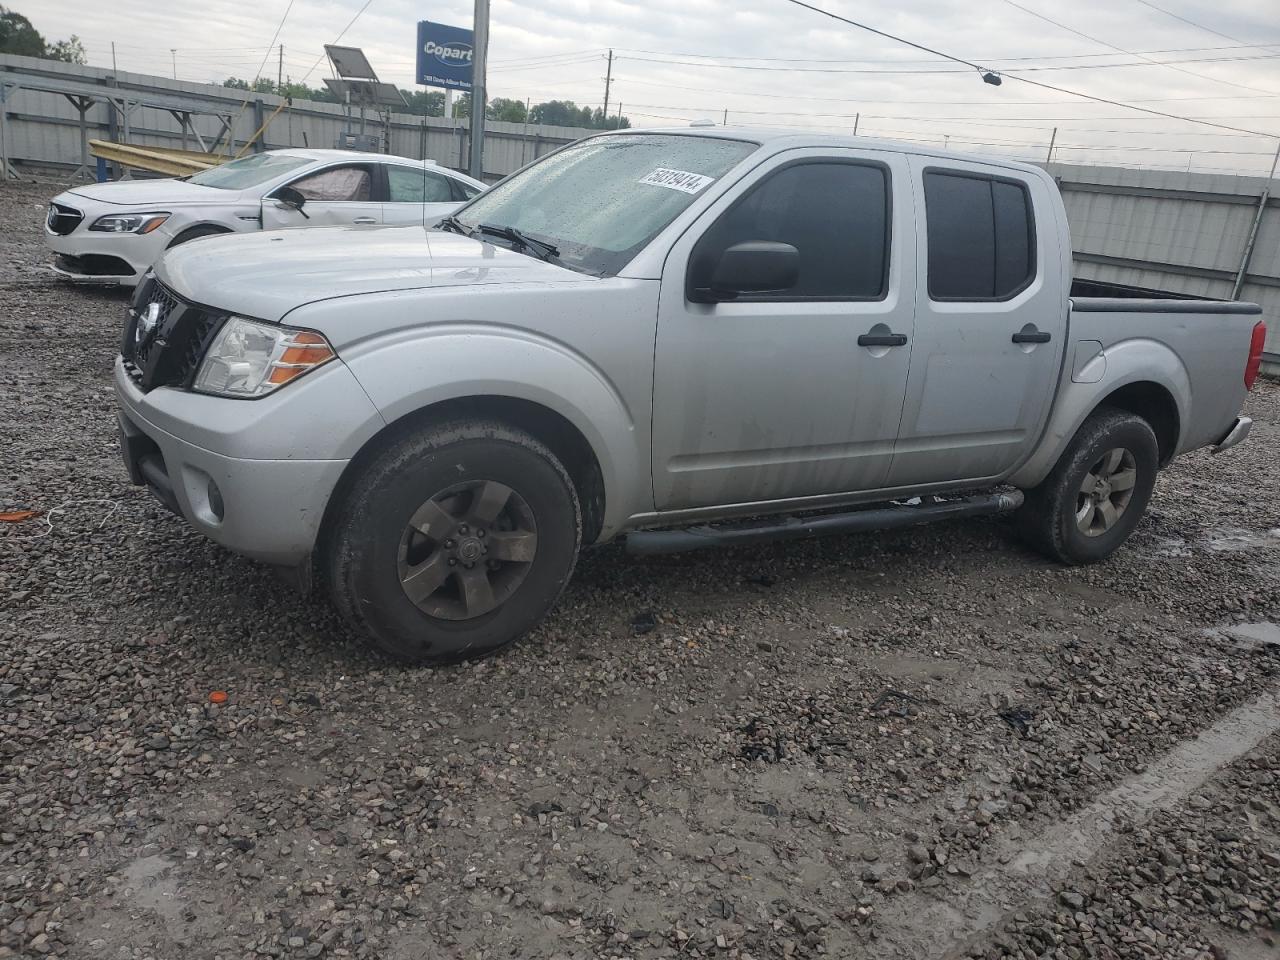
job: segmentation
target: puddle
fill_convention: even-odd
[[[1149,766],[1145,773],[1130,778],[1065,821],[1054,824],[1025,842],[1005,843],[1000,866],[976,873],[970,884],[943,902],[923,894],[903,898],[882,919],[882,942],[895,945],[894,958],[955,957],[962,955],[966,945],[998,925],[1007,914],[1052,897],[1054,885],[1067,877],[1076,863],[1084,864],[1106,851],[1118,822],[1142,823],[1157,811],[1173,807],[1194,792],[1223,767],[1256,747],[1262,740],[1280,728],[1280,688],[1273,688],[1228,714],[1191,740],[1184,741]],[[1280,626],[1257,624],[1250,627],[1266,626],[1280,634]]]
[[[1210,531],[1202,537],[1192,540],[1164,537],[1155,539],[1155,553],[1164,556],[1188,557],[1197,549],[1229,553],[1276,547],[1280,547],[1280,528],[1272,528],[1264,531],[1250,530],[1239,528],[1228,528],[1216,531]]]
[[[1280,625],[1270,622],[1255,623],[1234,625],[1223,629],[1224,633],[1236,639],[1240,648],[1255,649],[1280,648]]]

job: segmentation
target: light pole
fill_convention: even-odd
[[[485,79],[489,25],[489,0],[475,0],[474,11],[474,42],[470,129],[471,138],[469,166],[469,175],[478,180],[483,178],[483,148],[486,102]]]
[[[176,48],[171,48],[171,55],[173,66],[173,78],[176,82],[177,79],[176,68]]]

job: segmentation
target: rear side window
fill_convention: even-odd
[[[453,202],[453,193],[450,179],[440,174],[424,169],[416,169],[389,164],[386,168],[388,179],[388,198],[390,202],[423,203],[442,203]]]
[[[879,165],[817,161],[787,165],[762,181],[717,220],[696,246],[691,260],[696,264],[705,259],[713,264],[728,247],[748,241],[775,241],[793,245],[800,254],[799,282],[790,291],[744,296],[739,300],[874,300],[884,297],[888,266],[889,201],[887,171]]]
[[[469,200],[482,191],[480,189],[456,179],[450,178],[454,194],[454,199],[464,201]]]
[[[1034,223],[1029,197],[1024,184],[994,178],[932,171],[924,174],[928,248],[928,287],[931,300],[1006,300],[1025,288],[1035,276]]]

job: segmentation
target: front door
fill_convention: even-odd
[[[287,184],[307,199],[301,211],[288,207],[270,196],[262,201],[262,221],[264,229],[343,225],[374,225],[382,223],[383,207],[379,197],[374,165],[367,163],[337,165],[304,175]]]
[[[905,158],[875,151],[806,149],[774,156],[744,178],[743,188],[723,197],[674,245],[664,265],[658,317],[653,400],[653,486],[658,510],[752,503],[876,489],[884,484],[901,415],[913,327],[914,252],[910,244],[911,191]],[[686,300],[686,275],[691,259],[713,258],[733,244],[763,240],[795,245],[800,255],[799,281],[793,289],[710,304]]]
[[[918,234],[915,340],[902,423],[888,483],[895,487],[939,482],[993,479],[1011,470],[1044,426],[1058,379],[1066,331],[1066,250],[1061,250],[1051,183],[1017,171],[995,176],[987,165],[912,157],[912,173],[922,201],[925,226]]]

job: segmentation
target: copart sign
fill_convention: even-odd
[[[472,30],[422,20],[418,23],[417,42],[417,83],[425,86],[442,87],[471,91],[472,85],[474,46]]]

